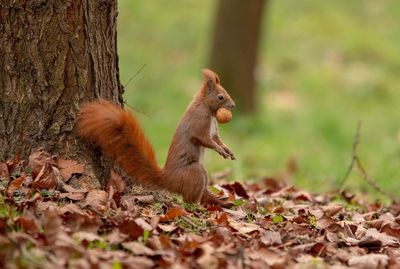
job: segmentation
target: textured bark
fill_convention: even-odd
[[[59,156],[84,161],[98,155],[94,150],[81,143],[74,132],[74,127],[79,106],[83,102],[101,97],[120,104],[122,100],[122,88],[119,82],[118,61],[116,43],[116,20],[117,12],[116,1],[98,0],[72,0],[68,1],[54,0],[1,0],[0,9],[0,159],[12,158],[16,153],[20,153],[26,159],[33,148],[42,147]],[[99,171],[104,162],[99,159],[92,159],[90,163]]]
[[[255,78],[254,73],[256,65],[259,40],[261,27],[262,17],[266,0],[253,0],[249,1],[239,0],[220,0],[219,5],[217,10],[213,41],[213,45],[211,49],[211,54],[210,65],[220,76],[223,83],[237,104],[237,108],[245,112],[254,112],[256,108],[255,83]]]

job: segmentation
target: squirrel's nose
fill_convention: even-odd
[[[230,104],[229,103],[229,108],[232,109],[237,105],[233,102]]]

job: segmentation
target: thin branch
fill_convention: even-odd
[[[124,88],[126,88],[133,79],[138,76],[141,72],[146,66],[146,64],[143,64],[141,68],[139,68],[137,72],[129,78],[127,82],[123,87]],[[150,117],[147,114],[140,110],[136,108],[135,108],[129,104],[125,101],[123,101],[124,104],[133,110],[148,117]]]
[[[146,64],[143,64],[143,65],[135,74],[130,77],[125,85],[122,86],[125,88],[126,88],[133,79],[139,75],[142,70],[146,67]]]
[[[125,101],[123,103],[130,108],[136,112],[137,112],[144,115],[144,116],[149,117],[150,117],[149,115],[142,111],[136,108],[135,108],[129,104]]]
[[[360,176],[368,183],[379,193],[393,201],[395,201],[395,198],[391,195],[385,191],[378,185],[377,181],[370,177],[366,171],[359,158],[357,157],[356,156],[355,162],[359,171]]]
[[[357,158],[357,148],[360,142],[360,135],[362,123],[363,122],[359,121],[357,127],[355,135],[353,140],[352,149],[352,154],[351,161],[347,170],[346,173],[341,181],[340,186],[340,192],[342,192],[344,187],[344,185],[348,178],[350,174],[354,167]]]
[[[341,194],[344,190],[344,185],[348,178],[354,168],[357,168],[358,172],[362,179],[363,179],[377,191],[377,192],[395,202],[395,198],[391,195],[385,191],[378,185],[377,181],[370,177],[366,171],[359,158],[357,152],[357,148],[360,143],[360,138],[361,126],[362,124],[360,120],[358,123],[356,132],[354,138],[352,148],[352,156],[350,164],[340,184],[340,192]]]

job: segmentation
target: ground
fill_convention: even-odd
[[[89,190],[72,188],[68,183],[73,177],[80,177],[86,168],[74,161],[53,158],[44,151],[32,153],[28,166],[17,158],[0,164],[0,268],[258,268],[400,268],[400,204],[394,202],[388,206],[377,203],[370,204],[346,192],[335,192],[328,194],[314,194],[288,186],[274,178],[266,178],[255,184],[225,183],[226,172],[212,177],[218,184],[208,187],[227,207],[183,203],[180,197],[161,191],[151,191],[127,185],[121,176],[113,172],[104,191],[96,189]]]

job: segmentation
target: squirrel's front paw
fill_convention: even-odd
[[[218,146],[217,151],[219,154],[220,155],[225,159],[230,158],[231,156],[223,147],[219,147]]]
[[[236,160],[236,159],[233,153],[228,147],[225,146],[223,147],[225,152],[228,154],[229,154],[229,158],[232,160]]]

